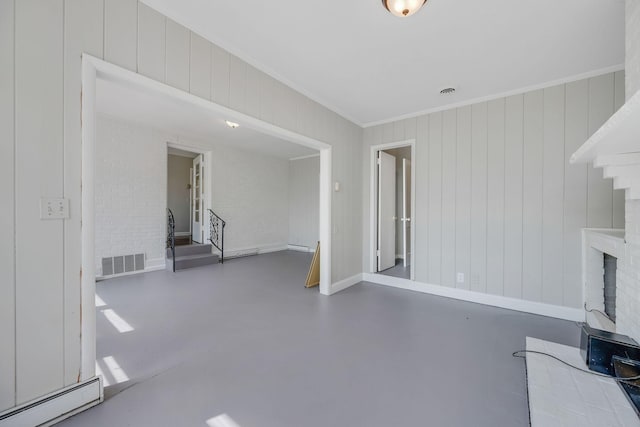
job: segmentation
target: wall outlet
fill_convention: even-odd
[[[478,286],[480,283],[480,279],[479,274],[475,273],[471,275],[471,285],[474,286]]]
[[[465,281],[464,273],[460,272],[458,272],[456,276],[456,279],[457,283],[464,283]]]
[[[40,198],[40,219],[69,219],[69,199],[59,198]]]

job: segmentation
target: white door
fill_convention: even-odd
[[[411,202],[410,198],[411,192],[411,161],[403,158],[402,191],[402,219],[401,217],[402,225],[402,234],[404,266],[405,267],[409,266],[410,262],[410,253],[411,245],[410,241],[411,215]]]
[[[377,246],[378,272],[392,267],[395,265],[396,223],[396,168],[395,157],[379,150],[378,155],[378,238]]]
[[[205,217],[204,206],[205,206],[203,197],[204,193],[203,182],[204,184],[204,166],[203,155],[200,155],[193,159],[192,178],[192,240],[197,243],[204,243]]]

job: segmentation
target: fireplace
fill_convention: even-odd
[[[583,272],[585,320],[590,326],[616,333],[616,305],[617,283],[616,279],[617,273],[617,259],[624,255],[624,230],[618,229],[583,229]]]
[[[611,321],[615,324],[616,316],[616,281],[617,257],[611,255],[607,253],[603,253],[603,266],[604,298],[604,312]]]

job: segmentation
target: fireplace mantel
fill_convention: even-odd
[[[613,178],[614,189],[626,189],[626,199],[640,199],[640,91],[634,95],[615,113],[571,156],[570,164],[593,162],[594,167],[603,168],[603,174],[605,178]]]

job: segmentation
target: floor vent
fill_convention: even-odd
[[[102,258],[102,276],[110,276],[144,270],[145,266],[145,257],[143,253],[138,254],[126,255]]]

